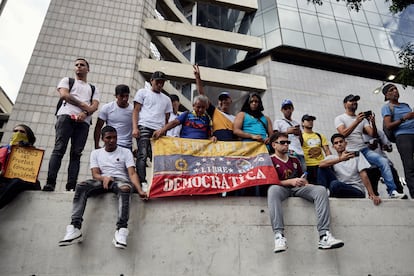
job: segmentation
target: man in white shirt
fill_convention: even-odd
[[[347,144],[345,138],[342,134],[336,133],[331,137],[331,141],[338,154],[336,155],[328,155],[324,160],[319,163],[320,173],[319,179],[324,179],[327,183],[321,183],[328,188],[332,197],[345,198],[365,198],[365,187],[368,193],[368,197],[377,205],[381,203],[381,199],[375,195],[368,177],[366,170],[371,166],[365,158],[359,151],[353,152],[349,152],[345,150]],[[320,175],[327,172],[323,169],[327,169],[330,167],[332,168],[336,179],[329,179]]]
[[[117,134],[116,129],[110,126],[106,126],[101,130],[104,147],[95,150],[91,152],[90,161],[90,166],[93,179],[86,180],[77,184],[73,201],[73,206],[71,220],[71,224],[66,227],[66,233],[63,239],[59,242],[59,246],[64,246],[74,244],[83,240],[81,229],[88,196],[108,192],[114,192],[118,197],[118,215],[117,228],[112,242],[115,247],[123,249],[127,247],[127,237],[129,233],[128,228],[130,198],[134,188],[138,194],[143,197],[147,196],[141,189],[135,169],[133,156],[131,151],[122,147],[117,146]]]
[[[302,133],[299,122],[292,119],[292,115],[294,108],[292,101],[288,99],[283,99],[281,106],[281,111],[283,114],[284,118],[275,120],[273,124],[274,131],[283,132],[287,133],[289,141],[291,142],[289,146],[289,153],[293,155],[299,159],[301,163],[302,169],[304,171],[306,171],[306,164],[304,154],[302,147],[303,141]]]
[[[116,100],[106,104],[100,110],[94,132],[95,149],[100,148],[99,141],[100,143],[101,130],[104,124],[114,127],[117,131],[117,142],[119,146],[132,150],[132,117],[133,105],[129,101],[130,91],[129,86],[122,84],[116,86],[115,90],[115,94]]]
[[[169,96],[171,100],[173,109],[173,112],[171,112],[169,118],[168,122],[170,122],[174,120],[180,115],[179,111],[180,101],[178,96],[174,94],[169,95]],[[179,125],[171,129],[166,132],[166,136],[175,137],[180,137],[181,127],[183,126]]]
[[[138,149],[136,159],[136,169],[144,192],[147,192],[148,188],[146,177],[146,166],[147,158],[152,157],[152,152],[150,140],[153,135],[154,131],[161,129],[168,122],[170,114],[173,110],[171,101],[169,97],[162,93],[163,86],[166,80],[166,76],[163,72],[157,71],[152,74],[150,81],[151,85],[151,89],[143,88],[138,90],[134,98],[134,108],[132,116],[132,135],[137,141]]]

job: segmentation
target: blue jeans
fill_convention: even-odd
[[[384,157],[376,152],[373,151],[368,148],[364,148],[360,150],[360,151],[371,165],[374,165],[380,169],[382,177],[384,178],[385,185],[387,186],[387,191],[390,195],[395,189],[396,191],[396,186],[394,181],[393,178],[392,172],[390,167],[388,159]]]
[[[319,168],[318,173],[318,179],[317,183],[329,189],[331,197],[344,198],[365,198],[365,192],[362,191],[350,185],[345,183],[338,180],[337,179],[332,169],[330,168]]]
[[[67,148],[69,140],[71,140],[70,157],[68,171],[68,176],[67,183],[72,186],[76,185],[79,172],[80,160],[83,150],[87,140],[89,129],[89,124],[85,122],[77,122],[71,119],[69,115],[59,115],[56,122],[55,127],[56,132],[55,143],[50,159],[49,164],[47,180],[46,184],[55,187],[56,185],[56,180],[58,172],[61,166],[61,162]]]
[[[396,142],[397,148],[401,158],[404,170],[405,178],[411,197],[414,198],[414,134],[401,134],[396,137]]]
[[[147,158],[152,158],[152,153],[150,140],[155,130],[140,125],[138,126],[140,133],[140,137],[136,139],[137,143],[138,151],[137,149],[136,165],[136,169],[140,182],[140,183],[147,182],[146,179],[146,162]]]
[[[130,200],[131,194],[133,190],[132,186],[130,182],[124,179],[118,178],[114,178],[114,181],[110,184],[108,189],[106,191],[103,187],[102,181],[100,181],[93,179],[87,180],[76,185],[75,194],[73,200],[73,207],[71,220],[71,224],[75,226],[76,228],[81,229],[82,224],[83,220],[83,216],[86,206],[87,198],[91,196],[108,192],[112,192],[118,195],[118,215],[117,228],[127,228],[128,225]]]

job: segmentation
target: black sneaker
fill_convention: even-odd
[[[66,191],[75,191],[76,184],[72,184],[68,183],[66,185]]]
[[[55,187],[49,184],[47,184],[43,187],[42,191],[44,191],[51,192],[55,190]]]

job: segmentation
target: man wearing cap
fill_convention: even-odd
[[[368,148],[363,139],[363,132],[373,137],[377,137],[377,130],[375,122],[375,116],[370,112],[361,112],[357,115],[356,112],[358,105],[359,96],[351,94],[344,98],[343,102],[345,110],[345,113],[336,117],[334,121],[337,131],[344,136],[347,143],[347,152],[361,152],[371,165],[375,165],[381,170],[381,174],[387,187],[387,191],[391,198],[407,198],[406,194],[399,193],[396,189],[391,170],[387,159]]]
[[[208,115],[212,118],[213,128],[213,135],[220,141],[232,141],[236,139],[233,133],[233,124],[235,117],[234,115],[230,114],[230,110],[232,102],[231,95],[227,92],[220,92],[218,99],[218,105],[216,108],[209,100],[209,104],[207,110]],[[198,65],[193,65],[197,88],[200,95],[206,96],[203,88],[202,81],[200,75],[200,71]]]
[[[161,92],[163,88],[166,78],[164,72],[157,71],[152,74],[150,81],[152,89],[144,88],[138,90],[134,98],[134,109],[132,115],[132,136],[136,138],[138,148],[136,162],[136,168],[142,188],[147,193],[148,185],[146,179],[146,162],[148,157],[152,156],[151,151],[150,139],[155,131],[162,128],[168,121],[170,114],[173,110],[170,98]]]
[[[281,111],[285,117],[283,119],[279,119],[275,120],[273,124],[274,128],[274,131],[280,132],[284,132],[288,134],[288,138],[291,143],[289,147],[290,154],[292,154],[297,157],[300,161],[302,166],[302,170],[306,172],[306,166],[304,154],[302,147],[303,140],[299,122],[292,119],[292,115],[294,108],[292,101],[289,99],[283,99],[281,106]]]
[[[180,115],[179,111],[180,101],[178,96],[174,94],[170,94],[172,95],[169,95],[171,102],[172,102],[173,112],[171,112],[169,118],[168,123],[174,120]],[[166,132],[166,136],[175,137],[180,137],[181,127],[181,125],[177,125],[177,126],[171,129]]]
[[[302,119],[303,134],[302,132],[303,142],[302,146],[304,153],[305,161],[308,174],[307,178],[310,183],[317,183],[318,168],[319,163],[325,158],[323,157],[331,154],[326,137],[322,134],[313,131],[313,123],[316,117],[311,115],[305,114]]]
[[[411,198],[414,198],[414,113],[412,109],[408,104],[399,102],[399,93],[397,87],[392,84],[388,84],[383,87],[382,92],[385,96],[385,100],[390,102],[382,107],[381,112],[384,122],[386,128],[393,131],[396,138],[396,145],[400,155],[404,169],[405,177]]]

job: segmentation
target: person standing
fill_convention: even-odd
[[[168,96],[170,97],[173,109],[173,112],[171,112],[169,118],[168,123],[176,119],[180,114],[179,112],[180,100],[178,96],[174,94],[172,94]],[[175,137],[180,137],[181,127],[181,125],[179,125],[167,131],[166,136]]]
[[[152,155],[150,140],[156,130],[160,129],[168,122],[170,114],[173,110],[171,101],[169,97],[162,93],[163,86],[166,80],[166,76],[163,72],[157,71],[152,74],[150,81],[151,85],[151,89],[143,88],[138,90],[134,98],[134,109],[132,115],[132,136],[136,139],[138,149],[136,159],[136,168],[142,188],[146,193],[148,190],[148,186],[146,178],[146,166],[147,158],[151,157]]]
[[[337,116],[333,121],[338,132],[344,136],[347,143],[347,151],[360,151],[371,165],[375,165],[381,170],[381,174],[384,179],[390,198],[394,198],[403,199],[408,197],[405,194],[399,193],[396,188],[388,160],[381,155],[369,149],[367,145],[364,143],[363,136],[363,132],[373,137],[377,137],[377,130],[375,122],[375,115],[371,112],[361,112],[356,115],[356,112],[360,98],[358,95],[349,94],[344,98],[343,103],[346,112]]]
[[[233,132],[233,125],[235,118],[230,112],[232,101],[231,97],[229,93],[224,91],[219,94],[218,99],[218,103],[217,107],[213,105],[211,101],[209,100],[207,112],[212,119],[213,129],[213,134],[217,139],[219,141],[232,141],[237,140]],[[194,72],[198,93],[205,96],[204,88],[203,87],[200,72],[198,65],[193,65]]]
[[[302,147],[303,140],[302,136],[302,132],[300,128],[300,124],[296,121],[292,119],[292,115],[294,110],[293,102],[288,99],[283,99],[281,106],[281,111],[284,117],[285,118],[279,119],[274,121],[273,125],[274,127],[274,131],[283,132],[288,133],[289,137],[289,141],[291,141],[289,148],[289,153],[297,157],[300,161],[302,166],[302,170],[306,172],[306,164],[304,154]]]
[[[384,121],[385,127],[393,131],[396,138],[396,145],[402,161],[406,182],[411,198],[414,198],[414,113],[412,109],[408,104],[399,102],[399,92],[396,86],[392,84],[388,84],[383,87],[382,92],[385,97],[385,101],[389,100],[389,103],[383,106],[381,112]]]
[[[87,82],[87,76],[90,69],[89,64],[85,58],[79,58],[75,60],[75,77],[72,88],[70,85],[71,79],[67,77],[63,78],[59,83],[57,88],[63,103],[57,111],[57,121],[55,125],[56,134],[54,147],[49,162],[48,174],[46,184],[43,188],[43,191],[55,191],[57,175],[61,166],[62,159],[66,151],[69,140],[71,141],[70,153],[66,191],[74,190],[78,178],[81,155],[87,140],[90,124],[91,126],[91,115],[98,109],[100,94],[98,89]]]
[[[59,242],[59,246],[65,246],[80,242],[83,240],[81,229],[85,209],[88,197],[92,195],[110,192],[117,194],[118,198],[118,213],[117,230],[112,241],[115,247],[123,249],[127,247],[128,225],[131,194],[135,189],[141,197],[147,196],[140,187],[138,177],[135,170],[133,156],[130,150],[117,146],[117,130],[111,126],[105,126],[101,131],[104,147],[92,151],[90,157],[90,166],[93,179],[86,180],[77,184],[73,200],[73,204],[71,222],[66,228],[66,232],[64,238]]]
[[[306,178],[301,177],[303,173],[300,161],[295,157],[288,155],[290,140],[288,140],[288,134],[281,132],[276,132],[270,138],[270,142],[275,152],[271,157],[274,166],[280,180],[279,184],[272,185],[268,188],[267,197],[270,220],[275,239],[274,253],[281,252],[287,250],[287,241],[284,235],[284,223],[283,216],[282,201],[291,196],[300,197],[314,203],[317,216],[317,228],[319,236],[318,249],[328,249],[339,248],[345,245],[343,241],[335,238],[330,232],[330,212],[329,199],[326,190],[323,186],[309,184]]]
[[[119,146],[132,150],[132,117],[133,105],[129,101],[130,91],[129,86],[122,84],[116,86],[115,90],[115,94],[116,100],[109,103],[103,105],[99,113],[97,122],[95,126],[94,135],[95,149],[100,148],[100,142],[101,130],[104,124],[114,127],[117,131],[117,142]]]
[[[327,156],[331,154],[327,140],[324,135],[313,131],[313,124],[317,117],[306,114],[302,118],[303,134],[302,132],[303,142],[302,146],[304,154],[306,164],[307,174],[308,172],[307,178],[310,183],[317,183],[318,167],[319,163]]]

